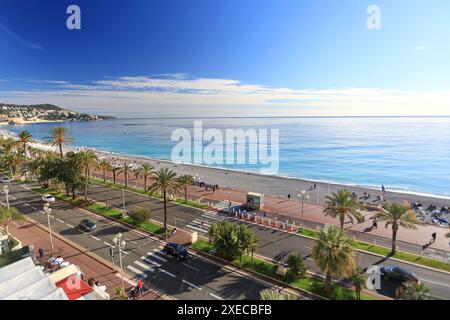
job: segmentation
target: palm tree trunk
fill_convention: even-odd
[[[345,216],[341,216],[340,219],[340,224],[341,230],[345,230],[344,229]]]
[[[88,184],[89,180],[88,173],[88,166],[86,166],[85,171],[85,200],[87,200],[88,190]]]
[[[164,188],[163,193],[164,210],[164,229],[167,230],[167,215],[166,198],[166,191]]]
[[[393,225],[392,229],[393,233],[392,234],[392,244],[391,253],[394,254],[395,254],[396,250],[396,239],[397,235],[398,227],[396,229]]]
[[[147,192],[147,176],[144,176],[144,192]]]
[[[116,171],[113,171],[113,183],[115,186],[116,182]]]
[[[126,172],[124,172],[125,180],[125,186],[127,189],[128,185],[128,173]]]
[[[361,288],[357,287],[356,286],[355,292],[356,290],[356,299],[359,300],[361,299]]]
[[[187,187],[184,189],[185,193],[185,203],[187,203]]]
[[[106,182],[106,169],[103,169],[103,182]]]
[[[63,158],[63,156],[62,143],[59,143],[59,147],[60,153],[61,158]]]
[[[324,289],[327,293],[331,292],[332,279],[331,274],[328,270],[326,274],[325,285]]]

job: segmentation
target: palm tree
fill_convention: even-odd
[[[177,180],[179,184],[180,188],[182,188],[184,191],[184,195],[185,201],[187,204],[187,190],[189,186],[191,186],[194,180],[193,176],[189,175],[181,175]]]
[[[125,181],[125,187],[128,187],[128,177],[129,173],[132,169],[133,168],[132,163],[128,162],[129,161],[124,161],[121,166],[119,173],[123,173]]]
[[[322,229],[318,235],[318,237],[314,242],[313,250],[311,255],[319,269],[326,273],[325,285],[324,292],[331,292],[333,277],[342,278],[351,276],[353,270],[355,265],[354,256],[354,252],[349,239],[345,235],[344,230],[334,227],[327,227]]]
[[[430,289],[426,288],[423,283],[419,284],[414,281],[407,281],[409,282],[405,283],[401,297],[404,300],[428,300],[431,298],[431,294]]]
[[[392,244],[391,253],[395,255],[396,249],[396,243],[397,233],[400,227],[403,227],[407,229],[417,229],[416,225],[420,223],[416,218],[414,213],[409,209],[402,204],[394,203],[385,203],[380,211],[373,216],[378,221],[384,221],[386,222],[385,226],[386,228],[390,225],[392,225]]]
[[[48,137],[43,138],[52,142],[52,146],[58,145],[59,149],[61,158],[63,158],[63,152],[62,148],[63,144],[70,143],[74,141],[73,137],[71,135],[71,130],[65,127],[56,126],[58,127],[53,127],[50,131],[50,136]]]
[[[88,150],[89,151],[85,151],[79,152],[77,156],[79,160],[82,167],[84,168],[85,172],[85,200],[87,200],[88,192],[88,188],[90,171],[89,168],[97,165],[97,161],[98,159],[96,154],[92,151]]]
[[[289,294],[286,294],[282,293],[275,289],[262,289],[264,290],[260,291],[260,296],[261,300],[273,300],[271,301],[278,300],[296,300],[298,299],[294,296]]]
[[[247,250],[251,255],[251,259],[253,262],[254,251],[255,253],[258,249],[258,240],[254,234],[255,233],[250,233],[249,238],[248,236]]]
[[[8,223],[13,222],[17,222],[25,220],[25,219],[19,212],[16,208],[12,207],[9,208],[5,207],[0,207],[0,224],[3,224],[5,227],[6,233],[9,234],[8,229]]]
[[[104,159],[101,159],[97,164],[97,168],[101,170],[103,175],[103,182],[106,182],[106,172],[111,170],[112,169],[112,165],[111,164],[108,160]]]
[[[144,191],[147,192],[147,183],[148,179],[153,172],[154,167],[152,165],[145,163],[144,164],[139,167],[139,168],[135,170],[135,176],[136,178],[143,177],[144,181]]]
[[[9,168],[11,175],[14,175],[19,168],[23,163],[23,160],[21,156],[16,152],[10,152],[3,157],[3,164]]]
[[[351,282],[355,288],[356,299],[359,300],[361,299],[361,290],[365,288],[366,288],[366,277],[365,279],[364,273],[365,273],[363,269],[359,267],[357,267],[353,272],[351,278]]]
[[[179,185],[176,180],[176,173],[168,168],[162,168],[153,174],[155,175],[153,184],[150,188],[150,192],[153,193],[155,192],[163,194],[164,212],[164,229],[167,229],[167,194],[173,195],[178,192]]]
[[[116,178],[118,172],[119,173],[122,167],[115,164],[113,164],[112,167],[111,171],[113,175],[113,183],[115,186],[116,182]]]
[[[27,156],[27,147],[30,142],[32,142],[32,137],[31,133],[27,130],[23,130],[18,134],[19,140],[19,141],[23,146],[23,150],[24,154],[23,154],[26,159]]]
[[[334,218],[339,218],[341,230],[344,228],[344,221],[347,216],[353,224],[355,218],[359,223],[364,221],[364,218],[358,209],[361,209],[361,204],[357,200],[356,196],[347,190],[345,189],[341,189],[336,193],[332,193],[332,195],[326,197],[327,201],[327,206],[324,211],[326,216],[330,216]]]

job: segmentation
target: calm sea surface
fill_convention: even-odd
[[[74,145],[79,146],[83,145],[106,151],[170,160],[172,148],[178,143],[171,141],[171,135],[174,129],[185,128],[193,132],[194,121],[203,120],[203,129],[216,128],[225,133],[225,129],[278,129],[280,137],[279,142],[279,175],[350,184],[377,186],[383,184],[390,189],[398,189],[442,195],[450,195],[450,118],[210,118],[206,119],[126,119],[92,122],[65,123],[71,130],[75,139]],[[45,138],[54,123],[7,126],[16,133],[25,128],[29,130],[36,139]],[[220,165],[231,169],[259,171],[259,167],[254,165]]]

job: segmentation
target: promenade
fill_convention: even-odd
[[[112,299],[117,299],[116,292],[116,288],[122,287],[122,280],[112,268],[94,257],[94,255],[89,255],[85,250],[81,250],[79,247],[69,243],[56,233],[53,233],[53,245],[54,243],[53,255],[61,257],[65,260],[80,267],[81,271],[85,274],[87,280],[91,278],[97,281],[102,285],[106,286],[106,290]],[[22,246],[33,245],[36,255],[39,248],[44,249],[44,257],[48,257],[52,251],[51,248],[49,235],[47,231],[32,222],[28,222],[18,226],[11,223],[9,227],[9,232],[22,242]],[[162,298],[150,291],[146,291],[139,299],[146,300],[158,300]],[[125,277],[123,282],[126,292],[129,292],[134,282]]]

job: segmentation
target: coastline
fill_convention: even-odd
[[[186,174],[190,174],[209,184],[217,184],[222,188],[228,188],[243,191],[249,191],[272,195],[276,196],[285,197],[289,194],[295,199],[302,190],[306,190],[309,197],[308,203],[323,205],[325,202],[325,197],[331,193],[335,192],[339,189],[344,188],[356,193],[360,196],[366,192],[370,194],[372,199],[382,195],[381,187],[353,184],[348,184],[331,181],[324,181],[277,175],[266,175],[258,173],[241,170],[186,163],[177,163],[169,160],[157,159],[146,156],[119,153],[96,149],[95,152],[100,157],[105,157],[111,161],[126,160],[135,163],[148,163],[152,165],[157,169],[164,167],[168,167],[173,170],[179,175]],[[386,197],[389,201],[398,202],[414,202],[419,201],[423,203],[424,207],[433,204],[439,206],[450,206],[450,196],[431,194],[418,191],[391,189],[386,185]],[[16,137],[16,134],[0,126],[0,135],[12,137]],[[40,141],[36,140],[35,146],[44,148],[48,150],[49,148],[56,149]],[[64,151],[76,151],[82,146],[64,146]],[[316,189],[308,191],[315,183]]]

